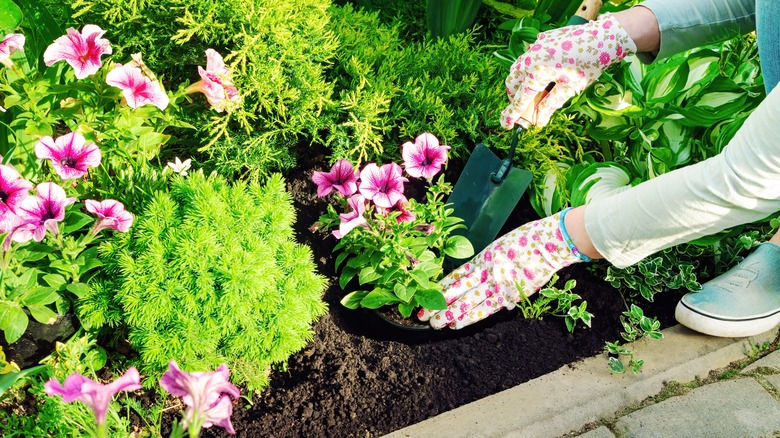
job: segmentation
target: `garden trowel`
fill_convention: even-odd
[[[455,232],[468,238],[474,249],[474,254],[479,253],[494,240],[530,183],[532,178],[531,172],[513,167],[513,159],[519,135],[524,128],[520,127],[515,131],[508,155],[505,159],[498,158],[485,144],[478,144],[471,154],[448,199],[454,210],[453,215],[462,219],[466,227]],[[569,21],[568,25],[579,25],[595,18],[601,6],[601,0],[584,0],[577,12]],[[544,91],[540,93],[521,117],[535,125],[536,106],[556,84],[551,82]],[[450,259],[448,265],[455,266],[466,260]]]

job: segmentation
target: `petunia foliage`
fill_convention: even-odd
[[[81,301],[80,318],[87,329],[124,327],[111,333],[126,333],[132,346],[140,355],[136,364],[142,374],[160,377],[173,357],[186,369],[215,369],[223,363],[230,367],[236,382],[260,390],[268,381],[269,367],[285,362],[290,355],[304,347],[312,336],[311,324],[327,309],[321,298],[326,280],[315,272],[310,249],[295,242],[292,229],[295,213],[281,176],[273,175],[265,185],[240,183],[230,184],[215,174],[208,176],[199,171],[183,176],[174,173],[169,191],[158,193],[146,206],[128,234],[106,242],[100,249],[106,275],[91,285],[90,294]]]

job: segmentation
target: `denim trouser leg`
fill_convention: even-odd
[[[759,53],[765,86],[768,94],[780,81],[780,1],[776,0],[756,0],[756,30],[758,41]]]

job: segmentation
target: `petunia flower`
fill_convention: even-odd
[[[20,34],[7,34],[0,44],[0,63],[1,63],[10,68],[13,64],[9,56],[16,51],[23,50],[25,39],[24,35]]]
[[[339,229],[333,231],[333,235],[338,239],[342,238],[353,229],[358,227],[369,228],[368,222],[364,216],[366,205],[366,200],[361,194],[355,194],[348,199],[347,201],[352,210],[347,213],[343,213],[339,215],[340,219]]]
[[[429,133],[423,133],[415,138],[414,143],[408,141],[402,145],[402,156],[404,160],[404,165],[407,172],[410,176],[418,178],[423,177],[430,180],[436,174],[441,170],[442,165],[446,163],[447,159],[447,151],[451,146],[440,145],[439,140],[433,135]]]
[[[187,172],[191,167],[191,159],[187,159],[182,162],[179,157],[175,157],[175,162],[168,162],[167,165],[170,168],[176,173],[182,176],[186,176],[188,172]]]
[[[101,66],[100,57],[105,54],[112,54],[112,49],[108,40],[101,37],[107,32],[95,25],[88,24],[84,26],[80,34],[75,28],[67,28],[67,34],[56,39],[44,52],[44,61],[46,65],[50,66],[59,61],[63,60],[73,67],[76,79],[83,79],[97,72]]]
[[[161,387],[174,396],[182,397],[183,401],[188,407],[185,417],[185,428],[192,424],[207,428],[216,425],[223,428],[230,434],[235,434],[230,418],[232,414],[232,405],[229,395],[236,399],[240,397],[240,391],[228,381],[229,373],[227,366],[223,364],[215,372],[196,372],[188,373],[181,370],[175,361],[170,361],[169,370],[165,373],[160,381]]]
[[[100,149],[93,143],[86,143],[85,139],[80,133],[72,132],[59,137],[55,140],[49,136],[42,137],[34,147],[35,155],[40,159],[49,160],[52,164],[56,173],[64,180],[80,178],[86,174],[89,168],[97,167],[100,163],[102,158]]]
[[[400,215],[396,219],[397,223],[408,222],[415,221],[416,217],[413,212],[407,210],[408,205],[409,203],[406,197],[402,196],[392,208],[386,210],[387,213],[394,212],[400,212]]]
[[[98,426],[104,425],[109,405],[114,395],[122,391],[129,391],[141,389],[139,372],[131,366],[123,375],[111,383],[104,385],[96,382],[77,373],[72,374],[66,378],[63,385],[53,377],[44,384],[44,391],[51,396],[59,395],[68,403],[78,400],[87,405],[94,413]]]
[[[125,210],[124,206],[121,202],[111,199],[107,199],[99,202],[91,199],[84,200],[86,210],[93,214],[95,214],[98,218],[94,226],[90,232],[94,235],[104,228],[110,228],[117,231],[123,232],[127,232],[132,225],[134,218],[132,214]]]
[[[345,196],[352,196],[357,190],[357,182],[358,176],[357,172],[350,162],[346,160],[338,160],[331,168],[329,172],[313,171],[312,180],[317,186],[317,195],[319,198],[329,195],[334,188],[340,193]]]
[[[218,112],[229,111],[236,107],[240,104],[241,99],[237,89],[233,84],[230,70],[225,65],[222,56],[213,49],[206,49],[207,65],[205,70],[198,65],[198,70],[201,80],[189,86],[185,92],[188,94],[196,92],[200,92],[205,95],[210,105]]]
[[[131,108],[137,108],[149,104],[154,105],[163,111],[168,105],[170,99],[158,81],[154,81],[143,74],[142,70],[131,63],[124,65],[116,65],[112,71],[107,74],[106,79],[106,83],[122,90],[123,97]]]
[[[37,196],[27,196],[19,205],[17,213],[22,223],[12,231],[13,240],[20,242],[32,240],[38,242],[42,241],[47,230],[54,235],[58,234],[58,223],[65,219],[65,207],[75,202],[76,198],[68,198],[63,188],[51,182],[47,182],[37,185]]]
[[[15,213],[17,208],[21,201],[29,195],[29,192],[33,187],[32,183],[22,178],[16,169],[9,165],[0,164],[0,217],[4,216],[9,211]]]
[[[360,192],[366,199],[371,200],[379,207],[386,208],[391,208],[403,197],[404,183],[409,180],[402,176],[402,171],[400,166],[396,163],[389,163],[379,167],[374,163],[368,163],[360,173],[360,178],[361,182],[359,188]]]

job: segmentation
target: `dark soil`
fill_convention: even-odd
[[[572,334],[567,331],[562,319],[550,317],[540,320],[526,320],[516,311],[502,311],[483,322],[460,331],[405,332],[388,324],[373,313],[343,308],[339,302],[344,293],[337,286],[331,251],[336,242],[333,237],[311,232],[309,228],[325,210],[327,201],[316,198],[314,184],[310,181],[311,171],[330,168],[323,153],[311,150],[296,170],[285,177],[298,212],[297,239],[312,248],[319,272],[332,281],[324,296],[331,310],[314,325],[314,338],[308,347],[291,357],[286,370],[275,372],[270,385],[261,395],[252,397],[251,407],[243,399],[236,404],[232,422],[240,437],[372,437],[380,436],[567,366],[576,367],[577,360],[602,353],[605,342],[620,339],[620,313],[627,308],[622,296],[583,264],[575,265],[560,272],[562,282],[572,278],[578,282],[575,291],[588,302],[588,310],[595,315],[591,328],[580,327]],[[654,304],[641,303],[647,314],[657,316],[665,327],[673,323],[673,310],[678,296],[670,292],[658,295]],[[524,197],[514,211],[502,233],[537,217]],[[204,432],[204,436],[226,436],[222,431],[215,428]],[[448,175],[457,175],[458,162],[449,164]]]

